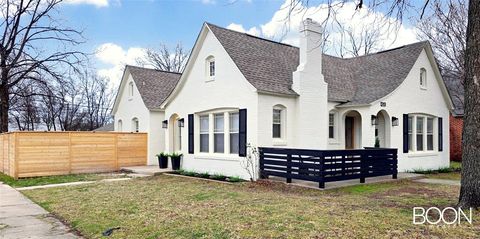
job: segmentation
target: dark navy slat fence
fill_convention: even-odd
[[[326,182],[330,182],[354,179],[360,179],[361,184],[365,182],[365,178],[390,175],[396,180],[398,171],[397,166],[398,162],[397,157],[397,149],[377,148],[369,148],[353,150],[315,150],[284,148],[275,148],[259,147],[260,163],[260,176],[267,179],[269,175],[286,178],[287,183],[291,183],[291,179],[295,179],[318,182],[320,188],[324,188]]]

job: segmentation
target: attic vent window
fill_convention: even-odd
[[[421,68],[420,71],[420,86],[422,89],[426,89],[427,85],[427,79],[426,70],[425,68]]]
[[[134,82],[130,82],[129,85],[129,96],[132,97],[133,95],[134,90],[133,83]]]
[[[215,76],[215,58],[212,56],[208,56],[206,60],[206,81],[209,81],[214,80]]]

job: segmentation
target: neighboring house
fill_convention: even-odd
[[[105,124],[105,125],[93,130],[94,131],[114,131],[114,123],[109,123]]]
[[[320,25],[307,18],[301,30],[300,48],[233,31],[207,23],[203,25],[185,69],[182,75],[128,66],[125,71],[113,111],[116,131],[134,131],[138,129],[149,133],[149,164],[156,164],[155,154],[161,151],[179,151],[184,154],[182,167],[191,170],[249,177],[239,163],[246,154],[246,145],[315,149],[354,149],[374,146],[377,137],[380,147],[398,148],[399,170],[432,169],[449,166],[449,114],[453,104],[440,75],[429,42],[421,42],[365,56],[344,59],[322,54],[320,44],[322,39]]]
[[[452,100],[454,104],[454,109],[451,113],[450,118],[450,160],[455,161],[462,161],[462,145],[463,125],[463,121],[464,109],[463,105],[464,101],[464,94],[463,85],[461,82],[462,79],[457,79],[459,78],[446,75],[444,78],[447,88],[452,96]]]

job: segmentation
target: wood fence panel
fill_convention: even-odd
[[[141,165],[145,165],[147,156],[147,134],[119,134],[117,140],[117,151],[118,163],[119,167]]]
[[[115,149],[116,151],[115,139],[116,135],[109,133],[99,133],[97,132],[93,134],[79,133],[75,133],[71,132],[71,153],[72,157],[71,166],[71,172],[74,173],[97,172],[105,172],[118,170],[116,166]]]
[[[69,132],[56,132],[55,134],[44,132],[36,133],[21,133],[15,133],[18,138],[16,141],[18,143],[17,150],[16,160],[18,163],[18,177],[28,177],[39,176],[56,175],[69,174]]]
[[[119,170],[123,166],[137,166],[146,165],[147,159],[147,134],[143,133],[99,132],[15,132],[0,135],[0,171],[1,171],[13,177],[28,177],[69,174],[72,173],[83,173],[106,172]]]

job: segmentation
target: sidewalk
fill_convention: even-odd
[[[28,199],[20,193],[11,187],[0,182],[0,238],[10,239],[19,238],[36,238],[40,239],[47,238],[78,238],[77,236],[70,232],[69,228],[64,225],[57,219],[49,216],[49,213],[39,206]]]

